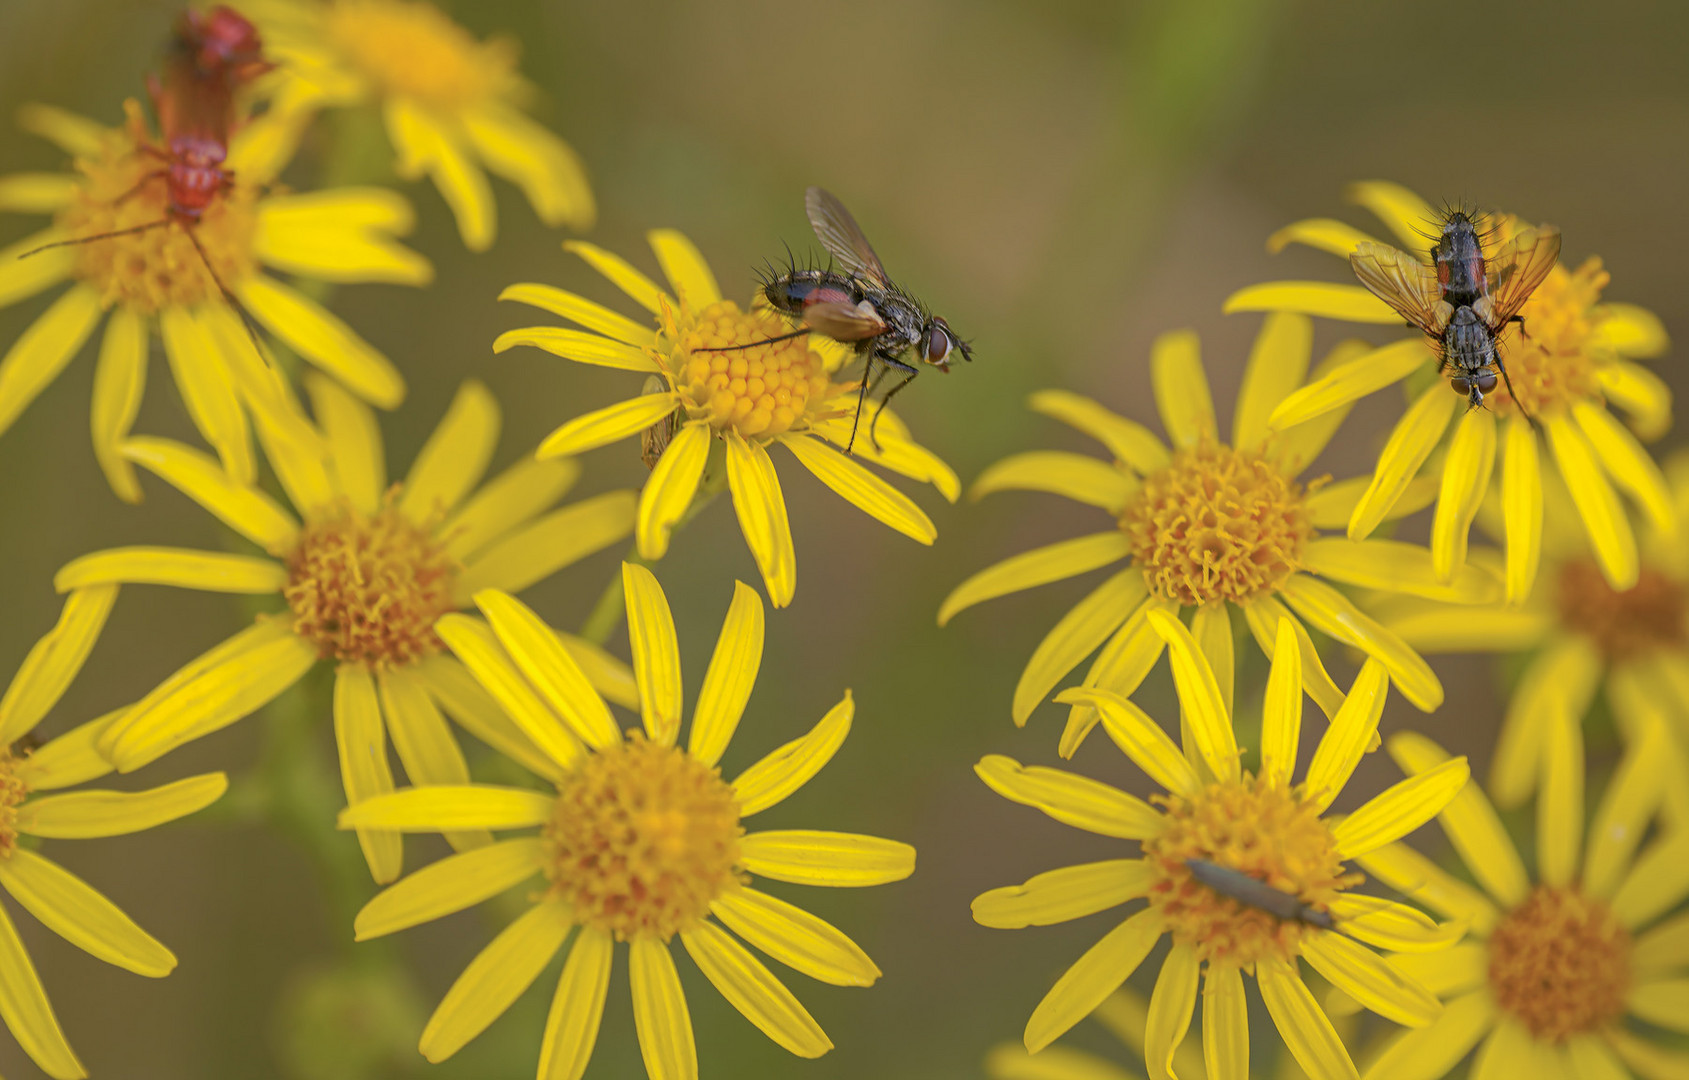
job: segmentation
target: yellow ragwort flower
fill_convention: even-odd
[[[155,145],[133,100],[127,125],[113,130],[53,108],[32,105],[22,112],[24,125],[74,156],[77,173],[24,173],[0,177],[0,210],[54,214],[55,224],[0,251],[0,305],[15,303],[69,279],[74,282],[0,359],[0,431],[4,431],[77,353],[108,309],[91,407],[94,451],[114,491],[128,502],[142,497],[138,479],[119,449],[141,404],[151,331],[156,326],[189,416],[232,474],[249,482],[256,474],[247,411],[286,426],[291,419],[277,374],[257,355],[248,332],[224,302],[194,239],[219,278],[263,327],[309,362],[338,378],[365,400],[389,409],[404,399],[405,383],[390,361],[326,309],[260,268],[327,281],[425,284],[433,278],[430,263],[392,238],[410,230],[413,213],[403,198],[382,189],[348,188],[301,195],[262,194],[262,178],[247,169],[239,136],[228,158],[238,180],[207,209],[191,236],[177,223],[124,236],[50,249],[28,258],[18,257],[43,245],[145,225],[167,217],[165,184],[158,180],[140,183],[157,163],[137,148]]]
[[[830,985],[868,986],[881,974],[861,948],[829,923],[749,885],[752,875],[805,885],[859,887],[901,880],[914,870],[915,849],[901,843],[858,834],[797,830],[745,833],[741,821],[778,803],[815,776],[844,741],[855,711],[849,692],[808,734],[778,749],[727,783],[718,769],[756,682],[764,638],[764,610],[757,592],[739,582],[700,691],[686,747],[678,747],[684,705],[676,633],[666,598],[648,569],[623,565],[626,611],[643,728],[625,735],[553,632],[529,608],[494,588],[475,594],[485,620],[454,614],[440,621],[439,633],[499,703],[532,748],[524,758],[556,791],[477,785],[414,788],[357,803],[341,814],[341,826],[436,832],[446,828],[538,829],[538,833],[446,858],[378,894],[356,918],[359,940],[387,934],[457,911],[543,875],[527,910],[476,957],[443,999],[421,1037],[420,1050],[431,1062],[446,1059],[478,1034],[522,994],[574,932],[546,1025],[537,1075],[543,1080],[577,1080],[586,1069],[597,1036],[617,942],[626,942],[635,1022],[647,1073],[654,1080],[695,1080],[699,1072],[689,1015],[669,946],[675,936],[723,997],[779,1045],[802,1057],[819,1057],[833,1045],[794,994],[727,930],[786,965]]]
[[[1031,1055],[1021,1043],[1001,1043],[988,1052],[984,1062],[986,1075],[992,1080],[1134,1080],[1140,1073],[1126,1071],[1113,1061],[1091,1053],[1061,1045],[1053,1045]],[[1141,1057],[1145,1052],[1145,1034],[1148,1027],[1148,1004],[1129,988],[1122,988],[1103,1000],[1089,1016],[1117,1037],[1134,1056]],[[1206,1080],[1205,1066],[1199,1049],[1187,1040],[1174,1051],[1173,1072],[1183,1080]]]
[[[1465,931],[1458,923],[1438,926],[1412,908],[1349,891],[1363,879],[1343,866],[1419,828],[1455,797],[1468,781],[1463,758],[1398,784],[1338,820],[1324,817],[1373,739],[1387,692],[1386,668],[1369,657],[1317,747],[1301,784],[1292,784],[1302,720],[1302,660],[1291,619],[1280,618],[1264,707],[1260,772],[1242,771],[1230,711],[1195,637],[1172,614],[1152,609],[1147,621],[1168,647],[1186,729],[1182,748],[1132,702],[1102,689],[1072,688],[1057,700],[1089,704],[1134,762],[1166,791],[1159,809],[1111,786],[1070,773],[990,755],[975,770],[997,793],[1092,833],[1141,843],[1141,855],[1064,868],[976,897],[973,917],[983,925],[1011,929],[1065,922],[1143,898],[1147,902],[1071,965],[1037,1007],[1024,1032],[1027,1051],[1037,1054],[1094,1009],[1133,973],[1165,933],[1173,939],[1152,994],[1144,1036],[1149,1077],[1164,1080],[1189,1026],[1201,979],[1205,1056],[1210,1080],[1248,1080],[1249,1038],[1242,972],[1251,971],[1286,1047],[1312,1080],[1353,1080],[1357,1071],[1346,1048],[1300,978],[1296,958],[1378,1014],[1417,1027],[1434,1021],[1441,1009],[1435,997],[1360,943],[1410,951],[1446,949]],[[1194,859],[1242,872],[1336,920],[1335,931],[1247,906],[1197,880],[1188,863]]]
[[[1632,360],[1657,356],[1669,346],[1664,328],[1654,314],[1632,305],[1599,301],[1610,276],[1593,256],[1572,272],[1557,265],[1523,307],[1524,332],[1504,335],[1503,358],[1525,408],[1543,425],[1553,460],[1573,496],[1601,569],[1618,590],[1637,582],[1637,544],[1614,485],[1629,494],[1658,527],[1670,525],[1670,509],[1660,472],[1635,435],[1607,409],[1616,404],[1643,438],[1658,438],[1670,425],[1671,395],[1662,380]],[[1498,422],[1506,421],[1500,486],[1506,513],[1506,596],[1515,604],[1528,597],[1537,569],[1541,535],[1542,471],[1536,434],[1504,389],[1492,396],[1493,410],[1470,410],[1459,422],[1445,458],[1431,545],[1439,575],[1447,581],[1464,562],[1469,527],[1490,481],[1495,464]],[[1351,538],[1365,538],[1386,518],[1441,440],[1462,399],[1439,380],[1417,396],[1384,446],[1373,481],[1347,523]],[[1356,356],[1280,404],[1268,422],[1287,428],[1405,378],[1434,360],[1422,334]],[[1286,281],[1247,287],[1227,300],[1226,311],[1292,311],[1358,323],[1401,324],[1400,316],[1360,284]],[[1417,195],[1391,183],[1371,182],[1353,185],[1349,197],[1371,210],[1408,249],[1428,260],[1437,213]],[[1291,224],[1268,240],[1272,251],[1297,242],[1346,258],[1369,235],[1333,219],[1315,219]],[[1509,216],[1497,215],[1485,237],[1489,250],[1506,241],[1518,224]]]
[[[726,479],[742,531],[776,608],[790,604],[796,585],[795,553],[783,495],[768,448],[778,443],[827,486],[880,522],[927,545],[937,534],[929,517],[910,499],[838,449],[849,443],[859,384],[833,382],[833,373],[850,356],[846,348],[808,336],[728,351],[700,352],[790,335],[790,323],[763,305],[744,310],[721,297],[714,275],[690,241],[674,230],[654,230],[647,236],[672,289],[670,295],[623,259],[582,241],[565,244],[656,318],[655,331],[575,294],[541,284],[516,284],[500,297],[533,305],[586,328],[534,327],[509,331],[496,339],[495,352],[529,344],[574,361],[659,376],[660,387],[574,419],[554,431],[539,448],[541,458],[577,454],[640,434],[660,424],[675,429],[641,493],[636,532],[640,557],[654,562],[666,553],[672,528],[693,507],[715,439],[724,444]],[[877,448],[859,438],[854,454],[916,481],[931,483],[952,502],[960,486],[950,467],[910,439],[906,427],[889,411],[881,417]]]
[[[1441,824],[1480,891],[1400,843],[1376,850],[1357,860],[1371,875],[1436,910],[1470,923],[1473,940],[1441,953],[1392,957],[1391,967],[1448,999],[1442,1016],[1426,1027],[1404,1033],[1386,1047],[1366,1073],[1367,1080],[1438,1080],[1477,1046],[1472,1080],[1510,1080],[1514,1077],[1643,1078],[1658,1080],[1689,1075],[1689,1055],[1640,1036],[1626,1026],[1626,1017],[1679,1033],[1689,1029],[1689,913],[1660,920],[1689,898],[1689,832],[1671,830],[1634,858],[1667,787],[1689,788],[1689,770],[1663,722],[1650,716],[1611,778],[1585,838],[1583,743],[1575,718],[1561,708],[1544,727],[1545,780],[1537,804],[1537,874],[1534,883],[1493,807],[1475,785],[1463,792],[1439,814]],[[1388,750],[1406,772],[1418,777],[1445,766],[1446,754],[1427,738],[1401,734],[1388,741]]]
[[[1270,430],[1266,417],[1302,383],[1309,365],[1312,328],[1305,316],[1275,314],[1263,326],[1245,374],[1229,444],[1221,443],[1195,334],[1177,331],[1157,339],[1151,357],[1154,392],[1172,448],[1144,427],[1082,397],[1054,389],[1032,395],[1031,406],[1097,439],[1115,456],[1112,463],[1066,452],[1038,451],[1011,456],[986,470],[972,487],[972,497],[1012,488],[1055,493],[1101,509],[1114,520],[1106,531],[1022,553],[977,573],[953,590],[939,610],[940,625],[973,604],[1121,562],[1128,562],[1064,616],[1035,650],[1015,691],[1012,716],[1021,725],[1052,688],[1100,645],[1102,649],[1082,683],[1129,697],[1156,662],[1163,642],[1146,621],[1147,614],[1195,607],[1191,628],[1210,659],[1229,707],[1234,671],[1230,606],[1240,607],[1257,643],[1270,658],[1279,619],[1289,618],[1297,633],[1307,691],[1329,717],[1343,701],[1303,623],[1382,661],[1404,695],[1422,710],[1434,710],[1443,699],[1442,685],[1422,658],[1319,577],[1359,586],[1474,603],[1500,594],[1494,575],[1472,567],[1447,584],[1436,579],[1427,550],[1403,542],[1320,536],[1318,530],[1342,525],[1366,481],[1300,483],[1296,479],[1324,447],[1347,411],[1340,409],[1284,433]],[[1094,709],[1075,707],[1060,742],[1062,756],[1070,756],[1097,720]],[[1334,348],[1323,367],[1339,366],[1365,347],[1351,341]]]
[[[133,437],[122,446],[127,458],[158,475],[262,550],[263,556],[147,546],[110,549],[74,559],[55,578],[60,590],[118,583],[160,584],[217,592],[277,596],[286,606],[201,655],[165,680],[101,735],[98,748],[124,773],[249,715],[285,691],[321,660],[337,665],[332,712],[348,803],[394,789],[385,742],[389,734],[412,783],[466,783],[468,766],[440,711],[501,750],[515,735],[460,665],[444,654],[433,624],[486,587],[517,591],[625,537],[632,528],[633,493],[614,491],[548,512],[580,473],[574,463],[522,461],[475,491],[497,443],[500,419],[496,401],[480,383],[466,382],[402,483],[390,485],[375,414],[331,380],[313,375],[306,380],[328,456],[316,458],[259,426],[269,460],[298,515],[193,449],[164,439]],[[631,674],[604,651],[572,638],[567,644],[603,691],[623,701],[632,699]],[[376,881],[398,878],[404,853],[398,833],[365,830],[358,837]],[[459,850],[488,844],[487,833],[471,829],[446,835]]]
[[[1451,605],[1410,597],[1393,597],[1368,607],[1381,622],[1422,653],[1483,652],[1533,655],[1514,687],[1492,760],[1488,793],[1507,810],[1526,802],[1539,782],[1547,717],[1560,708],[1579,720],[1587,715],[1598,689],[1605,686],[1610,700],[1619,684],[1633,679],[1649,697],[1689,715],[1689,455],[1677,454],[1664,465],[1678,527],[1673,534],[1644,533],[1637,583],[1626,591],[1614,590],[1592,555],[1569,495],[1557,480],[1546,478],[1541,583],[1523,605]],[[1480,515],[1480,522],[1500,534],[1499,506]]]
[[[223,773],[201,774],[145,791],[61,790],[107,775],[113,768],[95,749],[100,734],[119,712],[88,721],[32,750],[19,743],[49,713],[78,673],[98,638],[119,590],[115,584],[72,591],[55,628],[37,642],[0,699],[0,887],[51,931],[100,960],[147,977],[164,977],[176,967],[176,957],[96,889],[38,852],[34,839],[83,839],[131,834],[182,818],[215,802],[228,787]],[[87,1076],[51,1008],[45,989],[9,916],[0,908],[0,1015],[20,1046],[45,1073],[60,1080]]]
[[[379,107],[402,177],[429,176],[451,208],[466,246],[477,252],[489,248],[496,236],[496,206],[483,166],[518,185],[543,223],[590,229],[596,214],[592,192],[579,159],[567,144],[523,113],[520,107],[534,92],[517,70],[517,43],[508,37],[479,42],[434,5],[416,0],[241,0],[237,5],[257,23],[277,70],[259,86],[272,97],[269,112],[255,122],[254,139],[263,144],[256,152],[278,161],[290,156],[309,121],[322,109],[364,105]]]

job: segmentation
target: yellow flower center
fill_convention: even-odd
[[[1686,640],[1686,618],[1689,614],[1689,598],[1680,582],[1651,566],[1642,566],[1636,586],[1622,592],[1614,591],[1597,565],[1587,558],[1568,561],[1560,571],[1556,596],[1561,622],[1568,630],[1595,640],[1608,661],[1622,661],[1664,648],[1682,648]]]
[[[17,824],[18,808],[30,793],[28,787],[17,774],[16,769],[23,757],[8,748],[0,751],[0,858],[8,858],[16,846],[18,835]]]
[[[104,305],[123,303],[146,315],[171,306],[194,306],[221,295],[207,267],[208,261],[223,284],[231,288],[254,271],[257,188],[237,182],[214,198],[196,224],[173,222],[126,235],[77,244],[76,276],[100,290]],[[171,215],[163,161],[139,148],[156,145],[147,138],[135,102],[130,102],[129,128],[111,130],[95,156],[79,158],[75,165],[85,178],[69,205],[58,215],[57,226],[67,239],[91,237],[165,221]]]
[[[1303,544],[1315,533],[1305,508],[1305,489],[1258,454],[1241,452],[1207,440],[1178,453],[1167,467],[1145,479],[1119,521],[1131,543],[1134,557],[1154,595],[1190,606],[1221,599],[1240,602],[1273,590],[1297,569]]]
[[[1610,278],[1599,258],[1589,258],[1573,273],[1557,265],[1531,296],[1520,313],[1524,320],[1522,333],[1516,326],[1502,342],[1502,357],[1519,402],[1532,415],[1558,416],[1580,401],[1603,401],[1598,376],[1601,359],[1590,350],[1590,335],[1595,321],[1592,311]],[[1503,383],[1490,400],[1498,411],[1510,411],[1514,404]]]
[[[745,438],[777,436],[816,419],[824,402],[830,397],[831,382],[821,356],[809,347],[807,336],[770,342],[792,332],[791,323],[765,308],[743,313],[732,301],[720,301],[688,317],[683,314],[669,336],[675,343],[666,361],[689,417],[707,420],[718,433],[732,428]],[[699,351],[729,346],[749,346],[728,351]]]
[[[294,615],[294,631],[317,646],[322,658],[376,667],[405,665],[440,650],[441,644],[432,627],[438,617],[455,608],[452,598],[458,564],[446,554],[430,531],[407,518],[391,501],[374,515],[365,515],[343,504],[307,524],[288,562],[289,578],[284,593]]]
[[[1195,945],[1201,958],[1247,966],[1269,955],[1292,960],[1302,939],[1316,930],[1302,921],[1281,918],[1213,890],[1192,877],[1186,860],[1199,859],[1242,872],[1283,893],[1296,896],[1302,904],[1323,911],[1339,893],[1362,880],[1360,875],[1345,873],[1330,830],[1314,807],[1284,789],[1246,772],[1241,781],[1212,783],[1190,800],[1180,796],[1157,797],[1166,807],[1166,827],[1159,835],[1143,842],[1144,857],[1155,878],[1147,899],[1162,914],[1176,942]]]
[[[1630,978],[1630,937],[1604,902],[1581,895],[1576,889],[1541,886],[1500,922],[1489,940],[1489,985],[1499,1007],[1517,1018],[1538,1040],[1557,1043],[1623,1015]]]
[[[481,102],[516,89],[517,47],[507,38],[480,42],[431,4],[409,0],[339,0],[327,12],[327,37],[380,93],[412,98],[436,108],[453,109]]]
[[[740,807],[719,772],[673,747],[647,741],[636,731],[629,740],[592,755],[561,788],[553,817],[543,832],[552,856],[546,866],[552,891],[582,924],[613,934],[618,941],[648,935],[664,941],[703,918],[713,900],[739,883]]]

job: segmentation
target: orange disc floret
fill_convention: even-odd
[[[1561,416],[1580,401],[1603,401],[1599,378],[1600,358],[1591,350],[1591,333],[1597,319],[1596,306],[1610,277],[1599,258],[1592,257],[1571,273],[1557,265],[1527,301],[1520,313],[1524,320],[1522,333],[1517,328],[1502,340],[1502,357],[1519,402],[1533,416]],[[1504,385],[1490,400],[1498,411],[1512,410],[1513,402]]]
[[[9,748],[0,751],[0,858],[9,857],[16,845],[18,834],[17,825],[18,807],[29,794],[29,788],[17,774],[17,767],[22,758]]]
[[[690,417],[707,420],[716,431],[732,429],[747,438],[777,436],[807,423],[829,395],[830,380],[820,355],[810,348],[805,337],[772,341],[793,332],[788,322],[765,308],[746,312],[730,301],[721,301],[702,309],[683,322],[668,366]]]
[[[1538,1040],[1555,1043],[1596,1028],[1623,1015],[1630,982],[1631,938],[1606,904],[1569,887],[1539,886],[1524,902],[1507,914],[1494,930],[1489,942],[1489,984],[1498,1007],[1517,1018]]]
[[[1615,591],[1599,567],[1591,560],[1579,558],[1567,561],[1560,571],[1555,594],[1561,622],[1570,631],[1594,639],[1609,662],[1638,658],[1660,649],[1681,649],[1689,637],[1689,596],[1680,582],[1654,567],[1643,566],[1635,586],[1625,591]]]

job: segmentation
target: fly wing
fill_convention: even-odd
[[[1499,327],[1515,315],[1556,264],[1561,246],[1561,234],[1557,227],[1547,225],[1523,230],[1506,243],[1487,263],[1494,326]]]
[[[1349,257],[1351,265],[1362,284],[1407,320],[1433,336],[1440,334],[1442,329],[1439,307],[1442,297],[1435,270],[1417,258],[1399,249],[1373,241],[1359,243]]]
[[[839,302],[821,302],[806,306],[803,312],[803,322],[813,331],[839,342],[856,342],[877,336],[887,329],[886,324],[869,306]]]
[[[832,256],[850,272],[882,286],[889,286],[889,279],[876,253],[851,214],[834,195],[817,186],[810,186],[806,192],[806,214],[817,237]]]

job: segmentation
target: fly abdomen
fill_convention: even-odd
[[[786,314],[800,317],[807,306],[822,302],[855,303],[859,298],[849,279],[825,270],[794,270],[780,275],[767,282],[763,292],[772,307]]]

